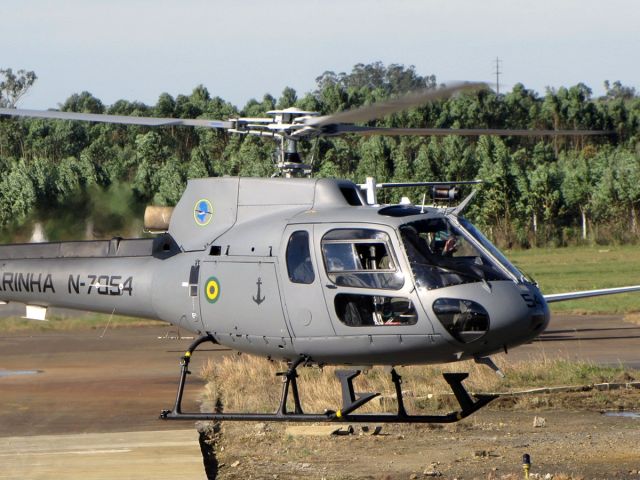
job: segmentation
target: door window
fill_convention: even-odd
[[[305,231],[294,231],[289,239],[286,254],[287,267],[289,279],[294,283],[309,284],[314,282],[315,277],[311,260],[309,245],[309,234]]]

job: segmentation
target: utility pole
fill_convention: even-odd
[[[496,94],[499,95],[500,93],[500,86],[499,77],[502,72],[500,70],[500,61],[499,57],[496,57],[495,61],[495,65],[496,85]]]

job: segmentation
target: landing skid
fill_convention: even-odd
[[[342,397],[342,407],[336,411],[328,410],[321,414],[304,413],[300,400],[297,383],[297,367],[309,361],[309,357],[301,356],[289,364],[288,371],[276,374],[283,377],[283,387],[279,406],[276,413],[182,413],[182,401],[187,375],[191,373],[188,368],[193,353],[198,346],[206,341],[217,342],[210,334],[199,338],[191,344],[181,361],[181,371],[175,404],[172,410],[163,410],[159,416],[163,420],[239,421],[276,421],[299,422],[341,422],[364,423],[453,423],[465,418],[491,402],[498,395],[470,395],[461,383],[468,377],[468,373],[444,373],[443,376],[451,388],[455,397],[459,404],[460,410],[443,415],[409,415],[405,410],[401,385],[403,380],[394,368],[391,372],[391,378],[395,387],[397,402],[397,413],[386,413],[356,414],[355,411],[379,395],[379,393],[356,393],[352,382],[361,372],[357,370],[340,370],[335,373],[341,383]],[[295,407],[293,413],[287,409],[287,401],[291,393]]]

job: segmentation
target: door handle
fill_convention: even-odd
[[[332,284],[326,284],[326,288],[331,289],[337,289],[337,286]]]

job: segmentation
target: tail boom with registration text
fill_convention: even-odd
[[[18,302],[41,309],[58,307],[164,320],[178,324],[194,331],[201,331],[198,306],[167,300],[176,287],[180,288],[184,282],[178,282],[169,274],[175,266],[171,258],[180,251],[170,236],[164,235],[153,239],[135,239],[125,240],[118,238],[101,241],[82,241],[30,244],[0,245],[0,302]],[[194,309],[190,316],[184,313]]]

